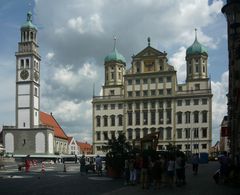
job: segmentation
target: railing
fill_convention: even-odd
[[[95,96],[94,95],[93,100],[97,100],[104,99],[102,100],[107,99],[120,99],[124,97],[123,95],[110,95],[108,96]]]

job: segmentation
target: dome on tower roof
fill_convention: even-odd
[[[29,12],[27,14],[27,20],[21,27],[21,29],[26,28],[32,28],[37,30],[37,27],[33,24],[32,23],[32,14],[33,13]]]
[[[104,61],[107,62],[114,61],[122,63],[124,63],[125,65],[126,61],[123,55],[118,52],[116,48],[114,48],[114,50],[106,56]]]
[[[206,55],[208,54],[207,49],[207,48],[200,43],[198,42],[197,38],[197,34],[195,34],[195,40],[193,44],[186,50],[186,55],[202,54],[206,54]]]
[[[114,47],[113,51],[106,56],[104,60],[106,62],[104,63],[109,62],[111,62],[112,61],[121,63],[126,64],[126,61],[123,55],[118,52],[116,48],[116,37],[114,37]]]

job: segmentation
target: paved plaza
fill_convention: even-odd
[[[229,195],[240,195],[240,187],[225,185],[216,185],[211,177],[218,167],[218,162],[209,162],[211,163],[199,165],[199,175],[193,175],[191,171],[191,165],[187,165],[186,171],[187,183],[184,187],[178,187],[174,186],[171,188],[163,186],[158,190],[151,187],[147,190],[141,189],[140,185],[130,186],[124,186],[124,179],[113,179],[103,175],[101,178],[94,173],[90,172],[86,175],[80,175],[79,168],[79,164],[66,164],[66,171],[64,173],[63,164],[45,164],[45,173],[42,173],[42,165],[38,164],[32,167],[29,173],[22,172],[18,172],[16,164],[12,164],[6,165],[5,169],[0,171],[0,194],[6,195],[9,194],[22,194],[26,195],[31,194],[31,195],[38,194],[65,194],[69,195],[73,194],[94,195],[102,194],[107,195],[116,194],[126,195],[157,194],[172,195],[176,194],[193,195],[222,195],[220,194]]]

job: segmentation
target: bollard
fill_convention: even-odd
[[[45,162],[42,162],[42,171],[40,172],[45,173]]]
[[[63,169],[64,167],[63,172],[67,172],[65,163],[64,165]]]

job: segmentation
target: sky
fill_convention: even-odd
[[[15,56],[20,38],[20,27],[26,22],[26,15],[29,10],[33,13],[33,22],[38,28],[37,36],[41,58],[41,111],[53,114],[68,136],[74,136],[76,140],[92,142],[92,107],[93,85],[95,84],[95,95],[101,95],[101,87],[104,82],[104,58],[112,51],[114,43],[113,36],[117,37],[116,46],[118,50],[126,59],[128,68],[130,68],[131,56],[138,53],[147,46],[147,38],[151,36],[151,46],[161,51],[166,51],[169,62],[177,71],[178,83],[184,83],[186,78],[186,63],[185,59],[186,49],[193,43],[195,36],[194,28],[197,28],[198,41],[208,48],[208,71],[211,82],[213,97],[212,131],[213,145],[219,138],[220,125],[223,117],[227,113],[226,98],[228,82],[227,33],[226,20],[221,10],[225,2],[220,0],[99,0],[0,0],[0,68],[0,125],[15,125],[15,67],[16,60]]]

